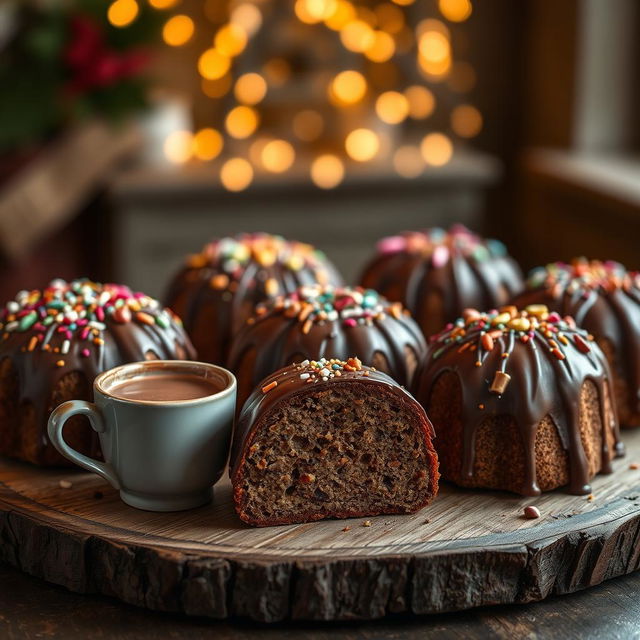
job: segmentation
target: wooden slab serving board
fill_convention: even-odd
[[[594,479],[592,499],[553,492],[532,500],[504,493],[464,491],[444,484],[435,503],[415,515],[370,518],[370,527],[361,519],[255,529],[243,525],[233,513],[229,484],[218,484],[214,504],[189,512],[165,514],[142,512],[121,503],[116,492],[94,475],[68,470],[44,470],[0,459],[0,560],[73,591],[105,594],[150,609],[222,618],[235,614],[269,622],[287,619],[371,619],[398,612],[431,613],[499,603],[522,603],[581,589],[640,568],[640,470],[632,468],[640,459],[640,430],[624,433],[628,456],[614,462],[614,473]],[[536,504],[543,515],[535,521],[522,518],[522,509],[528,504]]]

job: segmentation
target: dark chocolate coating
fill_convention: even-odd
[[[434,337],[425,360],[415,379],[414,394],[428,412],[432,390],[437,380],[444,372],[451,371],[457,375],[462,391],[462,415],[463,431],[462,476],[473,479],[475,455],[475,436],[478,428],[487,418],[505,415],[513,417],[521,435],[525,456],[525,476],[522,481],[522,495],[536,495],[540,493],[536,478],[535,459],[536,430],[541,420],[547,416],[552,418],[569,459],[570,492],[576,494],[590,493],[590,478],[580,434],[580,396],[583,383],[590,379],[597,389],[602,427],[602,472],[611,472],[611,460],[625,451],[619,439],[618,424],[613,425],[616,443],[614,452],[609,449],[606,438],[605,386],[613,403],[610,369],[602,352],[595,342],[589,340],[587,333],[559,319],[549,326],[558,328],[567,341],[566,346],[555,332],[552,338],[558,345],[557,352],[553,350],[546,335],[540,330],[522,332],[506,327],[493,338],[494,346],[490,351],[482,347],[482,333],[491,331],[490,322],[485,326],[468,324],[460,339],[456,339],[457,325]],[[502,394],[491,390],[495,372],[506,373],[510,378]]]
[[[78,371],[84,375],[90,386],[98,374],[113,367],[150,358],[167,359],[195,359],[195,351],[177,318],[163,310],[161,306],[150,308],[144,302],[148,297],[138,298],[142,305],[140,311],[153,321],[160,313],[165,320],[166,327],[139,321],[134,310],[127,321],[118,321],[109,313],[100,321],[106,327],[86,338],[80,338],[81,329],[72,331],[71,338],[56,330],[63,324],[54,324],[43,333],[35,325],[27,330],[7,331],[7,308],[3,311],[2,320],[3,339],[0,343],[0,361],[6,358],[10,359],[18,377],[18,404],[29,403],[34,407],[42,445],[41,456],[46,459],[45,453],[54,453],[47,435],[47,421],[52,407],[52,393],[67,373]],[[134,296],[129,290],[119,285],[104,285],[104,287],[113,287],[121,294]],[[30,342],[41,334],[47,337],[29,351]],[[99,292],[103,291],[103,285],[90,283]],[[68,339],[68,353],[62,353],[63,345]],[[0,425],[0,429],[13,428],[9,425]],[[41,349],[44,342],[49,346],[48,350]]]
[[[262,233],[253,233],[215,240],[204,247],[201,253],[190,257],[185,265],[175,276],[168,290],[164,303],[180,315],[202,361],[226,365],[231,339],[253,313],[256,304],[296,290],[301,285],[318,283],[338,285],[342,284],[342,279],[335,267],[318,251],[309,245]],[[245,252],[240,260],[229,259],[226,246],[239,247]],[[220,279],[229,281],[223,286],[217,284]]]
[[[548,308],[561,314],[574,316],[577,324],[593,335],[599,341],[604,339],[612,345],[615,356],[629,387],[631,409],[636,414],[640,413],[640,273],[627,271],[619,263],[576,260],[573,264],[557,263],[533,271],[527,281],[527,290],[514,299],[514,304],[521,306],[538,303],[545,304]]]
[[[375,289],[392,301],[400,301],[409,309],[427,337],[440,329],[445,323],[454,321],[465,308],[491,309],[504,304],[523,287],[521,271],[513,259],[508,256],[502,244],[494,240],[484,240],[460,225],[455,225],[447,232],[438,228],[406,233],[379,241],[377,254],[364,269],[360,284],[365,287]]]
[[[342,313],[333,319],[310,321],[290,312],[290,307],[284,306],[282,300],[263,306],[264,313],[256,316],[240,331],[234,340],[229,359],[229,367],[240,379],[239,389],[246,388],[245,379],[247,373],[243,368],[249,354],[255,353],[255,360],[251,373],[251,388],[273,371],[293,362],[323,357],[345,359],[355,354],[362,362],[374,364],[379,369],[383,369],[401,385],[406,386],[410,384],[413,372],[410,368],[411,360],[420,361],[426,350],[426,344],[418,326],[398,303],[392,305],[372,291],[382,311],[366,318],[360,317],[357,323],[353,317],[344,318]],[[362,289],[339,288],[334,290],[337,300],[348,298],[351,293]],[[296,296],[304,297],[300,291],[285,299],[287,304]],[[239,396],[239,403],[245,399]]]

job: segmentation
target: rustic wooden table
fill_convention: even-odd
[[[343,637],[355,640],[414,639],[435,636],[442,640],[449,638],[479,639],[502,638],[540,639],[561,637],[566,640],[613,639],[627,640],[640,637],[640,572],[608,581],[589,590],[528,605],[515,605],[471,610],[466,612],[419,617],[400,617],[373,622],[260,625],[241,620],[219,622],[150,612],[102,597],[77,595],[23,574],[12,568],[0,564],[0,637],[4,640],[28,640],[37,638],[73,640],[107,639],[112,640],[167,640],[187,637],[191,640],[210,638],[220,640],[249,638],[319,640]]]

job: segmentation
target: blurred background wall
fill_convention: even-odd
[[[73,2],[5,2],[0,9],[0,294],[6,298],[21,288],[41,286],[53,277],[87,275],[95,279],[120,280],[157,295],[186,252],[195,251],[210,237],[242,231],[270,231],[314,243],[327,252],[349,278],[355,278],[377,238],[399,230],[460,222],[505,242],[525,269],[543,262],[580,255],[621,260],[630,268],[640,268],[636,241],[640,224],[640,81],[640,4],[634,0],[287,0],[77,0]]]

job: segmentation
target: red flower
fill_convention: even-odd
[[[94,88],[103,88],[116,84],[119,80],[136,75],[145,65],[149,56],[138,50],[121,53],[108,48],[105,39],[105,35],[98,24],[88,16],[77,15],[72,18],[70,23],[71,35],[69,43],[64,53],[64,59],[70,68],[71,78],[66,88],[67,92],[72,95],[89,91]]]

